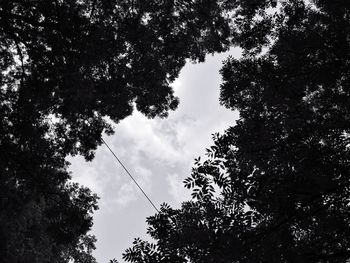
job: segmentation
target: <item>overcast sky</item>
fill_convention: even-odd
[[[233,125],[239,115],[219,105],[219,88],[221,81],[221,77],[219,73],[223,61],[229,54],[237,57],[241,54],[238,49],[233,49],[228,53],[207,56],[206,63],[196,64],[188,63],[182,70],[179,78],[173,85],[176,94],[180,99],[180,104],[177,110],[171,113],[167,119],[148,119],[138,112],[127,118],[115,126],[115,134],[104,138],[157,206],[164,202],[176,207],[180,207],[181,202],[190,198],[190,192],[183,187],[182,181],[189,175],[195,158],[204,155],[205,149],[212,144],[211,134],[224,131],[228,127]],[[153,215],[155,211],[103,144],[97,150],[95,159],[91,162],[87,162],[81,157],[70,158],[72,175],[74,180],[90,188],[100,196],[99,205],[100,209],[94,214],[94,225],[91,233],[97,236],[97,248],[94,255],[99,263],[107,263],[110,259],[115,258],[122,262],[121,257],[124,250],[131,246],[133,239],[137,237],[146,238],[145,234],[147,226],[145,222],[146,217]]]

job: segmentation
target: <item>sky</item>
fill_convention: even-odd
[[[219,97],[221,78],[219,72],[223,61],[230,55],[238,58],[241,53],[239,49],[232,49],[228,52],[214,55],[208,55],[204,63],[196,64],[188,62],[181,72],[179,77],[173,84],[175,93],[180,99],[180,104],[176,111],[170,113],[168,118],[164,119],[157,118],[149,119],[136,111],[132,115],[115,125],[115,135],[103,137],[158,208],[161,203],[167,203],[176,208],[181,207],[181,202],[190,199],[190,191],[183,187],[183,180],[190,175],[195,157],[204,156],[205,149],[212,145],[212,133],[222,132],[230,126],[234,125],[238,117],[238,113],[227,109],[219,104]],[[73,180],[88,187],[100,197],[99,204],[99,210],[94,213],[94,224],[91,233],[97,237],[96,249],[93,254],[96,258],[98,263],[107,263],[114,258],[122,263],[121,257],[124,250],[131,246],[134,239],[138,237],[149,240],[146,235],[147,225],[145,221],[147,217],[155,214],[155,210],[107,149],[105,145],[101,145],[97,150],[93,161],[87,162],[80,156],[69,158]]]

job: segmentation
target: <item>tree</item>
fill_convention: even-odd
[[[52,125],[52,136],[60,146],[63,153],[82,153],[88,158],[93,158],[93,151],[100,142],[101,132],[112,133],[111,128],[105,119],[105,116],[117,122],[131,114],[134,106],[148,117],[165,117],[168,111],[176,109],[178,102],[170,85],[178,75],[186,60],[203,61],[206,54],[228,49],[230,42],[229,20],[226,16],[220,1],[124,1],[100,1],[90,0],[65,2],[59,1],[2,1],[0,15],[2,64],[1,83],[3,100],[5,102],[7,94],[14,91],[18,97],[16,103],[25,103],[30,101],[31,107],[40,113],[42,117],[54,116],[57,121]]]
[[[0,118],[1,122],[0,135],[0,169],[1,173],[0,182],[0,260],[5,263],[9,262],[68,262],[73,259],[77,262],[95,263],[90,251],[94,248],[94,237],[87,234],[92,225],[92,212],[97,209],[97,197],[88,189],[69,182],[70,175],[67,171],[68,164],[65,160],[65,156],[57,152],[54,144],[50,140],[44,139],[50,128],[46,123],[34,123],[32,118],[36,118],[36,114],[28,113],[24,119],[21,115],[26,113],[18,109],[12,109],[9,104],[3,103],[0,107]]]
[[[64,1],[25,0],[17,1],[2,0],[0,4],[0,159],[1,180],[0,187],[1,204],[0,215],[0,257],[3,262],[79,262],[95,262],[90,252],[94,247],[94,238],[87,234],[92,224],[92,213],[97,207],[97,197],[87,189],[69,183],[70,177],[65,159],[67,155],[83,154],[88,161],[93,158],[94,151],[101,142],[102,133],[112,134],[113,130],[107,119],[117,122],[131,114],[134,107],[149,117],[166,117],[167,112],[177,107],[178,100],[174,95],[170,84],[178,75],[186,60],[203,61],[206,54],[228,49],[231,39],[228,12],[223,1],[139,1],[135,0],[125,1],[110,0]]]
[[[350,103],[349,76],[350,47],[349,28],[350,4],[346,1],[329,1],[315,0],[308,3],[301,1],[280,1],[274,13],[259,4],[264,1],[252,1],[256,9],[242,5],[237,9],[244,14],[239,19],[255,18],[245,24],[260,24],[256,31],[244,26],[239,36],[250,36],[245,38],[237,37],[237,43],[246,50],[242,59],[227,58],[221,72],[223,79],[220,101],[224,106],[240,112],[240,118],[235,126],[230,128],[222,135],[214,134],[214,145],[208,149],[207,159],[203,161],[197,160],[191,176],[185,180],[185,186],[192,190],[193,199],[182,204],[181,209],[174,209],[164,204],[159,213],[146,219],[149,225],[148,232],[156,242],[155,244],[136,239],[133,246],[125,252],[124,259],[128,262],[338,262],[346,262],[350,259],[349,174],[350,146],[349,107]],[[268,51],[261,48],[268,44]],[[273,20],[264,20],[267,16]],[[246,13],[244,7],[250,8]]]

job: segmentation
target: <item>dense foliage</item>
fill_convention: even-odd
[[[12,110],[10,102],[6,101],[0,108],[0,135],[0,169],[1,173],[0,182],[0,254],[1,262],[68,262],[71,258],[78,262],[95,262],[90,253],[94,247],[95,238],[86,234],[92,225],[92,218],[91,214],[97,207],[97,197],[90,192],[90,190],[69,182],[70,176],[67,170],[67,163],[64,155],[57,153],[56,149],[50,140],[45,139],[49,126],[35,122],[35,112],[30,112],[17,108]]]
[[[177,76],[187,59],[202,61],[207,53],[226,50],[230,43],[229,19],[225,19],[222,6],[215,2],[207,1],[126,1],[26,1],[2,1],[0,9],[1,45],[1,101],[7,101],[11,93],[15,93],[15,103],[30,103],[32,108],[42,117],[53,116],[60,121],[51,124],[52,138],[55,134],[57,147],[65,154],[79,152],[92,159],[93,151],[100,142],[100,136],[103,131],[111,133],[111,129],[103,117],[108,117],[117,122],[131,114],[134,106],[148,117],[166,116],[168,111],[176,108],[178,100],[174,95],[170,84]]]
[[[83,154],[87,160],[91,160],[95,149],[101,142],[101,133],[113,133],[107,118],[117,122],[131,114],[134,107],[149,117],[165,117],[168,111],[177,108],[178,100],[173,94],[171,83],[178,75],[186,60],[203,61],[206,54],[225,50],[229,47],[231,38],[229,21],[222,3],[213,1],[150,1],[88,0],[84,1],[38,0],[4,1],[0,2],[0,198],[0,262],[84,262],[95,262],[90,253],[94,246],[94,238],[87,234],[92,224],[92,213],[97,207],[97,198],[88,189],[69,183],[70,177],[65,159],[68,154]]]
[[[227,58],[222,69],[221,103],[227,107],[240,112],[240,119],[222,135],[214,135],[214,144],[208,151],[207,159],[203,161],[197,160],[191,176],[185,180],[185,186],[192,190],[193,199],[182,204],[181,209],[175,209],[163,204],[160,213],[148,218],[148,233],[157,243],[150,243],[136,238],[133,247],[125,251],[124,258],[127,262],[253,262],[347,262],[350,258],[350,182],[349,178],[350,162],[350,2],[343,0],[329,1],[323,0],[303,1],[270,1],[271,6],[265,5],[263,1],[229,1],[234,4],[241,3],[236,9],[241,26],[234,42],[246,50],[242,59]]]
[[[171,84],[187,60],[203,61],[207,53],[224,51],[233,45],[241,46],[245,53],[241,59],[228,58],[222,69],[221,104],[240,112],[240,120],[222,135],[216,135],[206,161],[197,160],[191,176],[184,183],[193,190],[193,200],[186,202],[177,210],[164,205],[160,213],[148,219],[150,235],[157,241],[153,244],[137,239],[133,247],[126,251],[124,258],[130,262],[345,262],[350,258],[349,199],[349,104],[350,4],[345,0],[282,1],[272,0],[177,0],[124,1],[112,0],[62,1],[27,0],[13,1],[2,0],[0,4],[0,202],[0,259],[5,262],[95,262],[90,252],[94,247],[94,237],[87,235],[92,223],[92,213],[97,207],[97,197],[88,190],[70,182],[65,159],[68,154],[82,154],[91,161],[94,150],[101,142],[101,134],[114,132],[106,118],[117,122],[131,114],[134,107],[149,117],[165,117],[168,111],[176,108],[178,100],[173,94]]]

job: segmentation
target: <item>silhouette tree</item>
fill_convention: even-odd
[[[5,103],[0,108],[1,129],[0,166],[1,175],[0,182],[1,189],[0,194],[0,254],[1,262],[67,262],[73,259],[77,262],[95,262],[91,255],[91,251],[94,247],[94,237],[86,235],[92,224],[92,218],[91,214],[97,207],[97,199],[96,195],[91,194],[90,190],[68,182],[70,176],[66,169],[68,164],[65,160],[65,156],[56,152],[55,146],[50,141],[45,139],[49,126],[36,124],[34,127],[31,117],[35,118],[35,114],[29,114],[24,117],[20,111],[9,108]]]
[[[242,59],[227,58],[221,72],[223,79],[220,101],[224,106],[240,112],[240,119],[222,135],[214,134],[214,144],[207,152],[207,160],[196,160],[191,176],[185,180],[185,187],[192,189],[193,199],[183,203],[181,209],[173,209],[167,205],[163,205],[160,213],[148,218],[148,233],[157,243],[150,243],[136,238],[132,248],[127,249],[123,257],[127,262],[310,262],[347,262],[350,258],[350,209],[349,204],[350,188],[349,177],[350,113],[349,66],[350,56],[350,4],[346,1],[282,1],[272,9],[262,5],[263,1],[234,1],[242,4],[237,10],[241,12],[242,30],[235,40],[245,51]],[[257,25],[256,31],[251,28],[252,23]]]
[[[224,8],[218,1],[122,1],[98,1],[94,0],[82,1],[2,1],[0,12],[2,67],[1,76],[2,95],[6,101],[6,94],[14,90],[22,104],[30,101],[31,106],[43,116],[53,116],[57,121],[52,125],[52,134],[63,153],[82,153],[90,160],[93,156],[93,151],[100,142],[101,132],[112,133],[111,128],[105,119],[106,116],[116,122],[131,114],[134,106],[148,117],[165,117],[168,111],[176,109],[178,102],[170,85],[178,75],[186,60],[203,61],[206,54],[228,49],[230,42],[230,34],[229,21]]]
[[[2,0],[0,4],[0,133],[0,206],[0,257],[3,262],[87,262],[95,262],[90,252],[94,247],[94,238],[87,234],[92,224],[91,214],[97,207],[97,198],[87,189],[71,183],[65,159],[67,155],[83,154],[87,160],[91,160],[97,145],[101,144],[101,133],[111,134],[113,130],[108,119],[117,122],[131,114],[134,107],[148,117],[166,117],[168,111],[177,108],[178,100],[173,94],[171,83],[178,75],[186,60],[203,61],[206,54],[229,49],[232,36],[230,27],[229,10],[222,1],[141,1],[135,0],[125,1],[109,0],[64,1],[28,0],[14,1]]]

